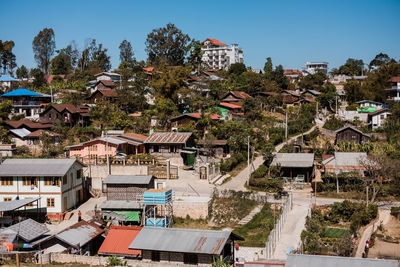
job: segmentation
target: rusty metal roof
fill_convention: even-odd
[[[144,143],[149,144],[185,144],[192,134],[191,132],[155,132],[150,135],[144,142]]]
[[[101,246],[98,252],[99,254],[108,255],[141,255],[141,250],[133,250],[129,249],[129,246],[136,237],[140,231],[141,231],[142,227],[120,226],[112,226],[109,232]]]
[[[225,245],[230,237],[237,239],[243,239],[240,237],[235,235],[229,231],[196,230],[192,229],[166,228],[162,228],[144,227],[139,233],[129,247],[129,249],[163,251],[173,252],[194,253],[199,254],[220,255]]]
[[[94,223],[83,220],[71,226],[66,229],[55,235],[56,238],[74,247],[81,247],[85,245],[96,237],[105,231]]]

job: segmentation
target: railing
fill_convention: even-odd
[[[266,259],[271,259],[273,256],[276,246],[276,245],[280,238],[283,227],[283,225],[287,217],[287,215],[292,208],[293,204],[292,194],[289,194],[289,195],[283,205],[281,214],[275,224],[268,237],[268,240],[265,245],[266,257]]]
[[[152,165],[166,165],[166,164],[163,159],[159,158],[143,157],[116,157],[110,156],[109,159],[111,165],[147,165],[145,166]],[[82,163],[92,165],[106,165],[107,163],[107,158],[106,156],[94,157],[90,157],[86,156],[88,157],[78,157],[76,158],[82,162]]]
[[[168,166],[164,165],[160,165],[156,166],[148,166],[148,175],[152,175],[159,179],[177,179],[178,177],[178,167],[176,166],[170,165],[169,174],[168,171]]]

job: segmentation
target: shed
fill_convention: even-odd
[[[129,247],[129,249],[142,250],[142,256],[144,260],[178,262],[186,264],[211,264],[215,258],[222,256],[223,258],[232,256],[234,259],[234,240],[242,240],[244,239],[228,231],[197,230],[191,229],[167,228],[162,228],[144,227],[139,233]]]
[[[270,166],[280,166],[282,172],[284,177],[289,177],[291,181],[296,177],[306,178],[307,183],[310,182],[310,178],[313,174],[314,158],[314,153],[276,153],[272,162]]]
[[[399,263],[395,260],[385,260],[362,258],[347,257],[331,256],[309,255],[301,254],[289,254],[286,262],[285,267],[322,267],[320,266],[329,267],[338,267],[336,266],[345,267],[397,267]]]
[[[106,186],[106,192],[107,200],[126,200],[137,201],[143,199],[143,194],[146,190],[151,189],[155,187],[155,177],[151,175],[108,175],[104,182],[103,182]]]
[[[335,130],[336,135],[335,142],[335,144],[339,142],[351,142],[357,144],[361,144],[369,142],[370,136],[355,128],[350,126],[346,126],[336,131]]]
[[[193,147],[194,143],[193,136],[191,132],[155,132],[150,135],[144,142],[147,152],[155,154],[159,154],[165,156],[170,156],[179,155],[182,150],[187,147]]]
[[[322,161],[325,171],[325,173],[333,173],[354,172],[358,172],[362,175],[364,175],[365,168],[362,163],[369,163],[367,153],[363,152],[336,152],[335,154],[328,158]]]
[[[135,258],[141,255],[141,250],[133,250],[129,249],[130,244],[131,244],[139,233],[143,227],[121,226],[112,226],[98,252],[100,256],[101,255],[111,255],[109,256],[115,255],[130,258]]]

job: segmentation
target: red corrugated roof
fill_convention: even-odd
[[[63,74],[61,75],[45,75],[45,78],[48,84],[51,84],[52,80],[53,82],[54,77],[58,76],[62,78],[64,81],[65,82],[68,80],[64,77],[67,76]]]
[[[223,43],[215,39],[209,38],[208,38],[203,42],[208,41],[210,41],[213,45],[224,46],[229,46],[225,43]]]
[[[232,94],[236,97],[242,99],[252,98],[251,96],[246,93],[242,91],[231,91]]]
[[[116,90],[112,89],[98,89],[98,91],[100,91],[104,96],[109,97],[118,97],[118,94]]]
[[[205,113],[204,116],[209,116],[211,119],[216,120],[222,117],[222,116],[217,114],[213,114]],[[195,118],[200,119],[202,114],[200,113],[187,113],[182,115],[187,115]]]
[[[394,76],[396,77],[392,77],[392,78],[387,81],[389,82],[400,82],[400,76]]]
[[[242,107],[239,105],[230,103],[222,102],[218,105],[234,109],[239,109]]]
[[[115,85],[115,83],[111,80],[102,80],[98,81],[98,83],[102,83],[104,85],[108,87],[114,87]]]
[[[131,244],[138,234],[141,231],[142,227],[120,226],[112,226],[109,232],[101,246],[98,252],[100,254],[115,255],[113,254],[126,255],[141,255],[141,250],[133,250],[129,249],[130,244]]]
[[[149,72],[153,72],[154,68],[155,67],[146,67],[148,68],[143,68],[144,71]]]
[[[389,112],[389,110],[385,108],[372,112],[368,113],[368,116],[372,116],[383,112]]]
[[[135,139],[142,141],[145,141],[147,138],[147,136],[141,134],[133,133],[124,133],[123,136],[124,136]]]

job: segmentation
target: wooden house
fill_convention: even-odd
[[[355,128],[350,126],[347,126],[340,129],[335,132],[336,133],[335,144],[339,142],[350,142],[358,144],[368,143],[370,138],[370,136]]]

